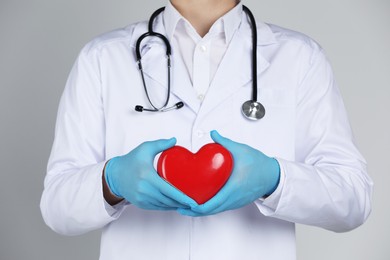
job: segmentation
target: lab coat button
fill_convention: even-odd
[[[207,47],[205,45],[201,45],[200,48],[200,49],[202,52],[206,52],[207,51]]]
[[[198,98],[199,101],[203,101],[204,99],[204,95],[203,94],[199,94],[197,98]]]

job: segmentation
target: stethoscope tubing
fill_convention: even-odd
[[[257,101],[257,28],[255,19],[251,11],[244,5],[243,4],[243,9],[248,16],[250,20],[251,24],[252,36],[252,101]]]
[[[152,112],[164,112],[183,107],[184,103],[181,101],[170,107],[167,107],[170,99],[171,81],[171,46],[167,38],[161,34],[153,31],[153,23],[155,19],[161,12],[165,10],[165,7],[161,7],[154,12],[151,16],[148,23],[148,31],[139,37],[136,43],[136,57],[139,70],[140,70],[145,93],[149,102],[152,107],[151,109],[138,105],[134,109],[139,112],[145,111]],[[147,88],[143,71],[141,54],[140,49],[142,41],[148,37],[158,37],[163,41],[166,47],[166,51],[168,72],[167,79],[168,77],[167,97],[164,104],[160,107],[155,106],[150,98],[150,96]],[[257,28],[255,18],[249,9],[243,4],[243,10],[248,16],[251,24],[252,38],[252,99],[245,102],[242,107],[242,111],[245,117],[252,120],[257,120],[264,117],[265,111],[264,106],[257,101]]]
[[[163,35],[159,33],[153,31],[153,23],[155,19],[166,7],[161,7],[155,11],[152,15],[149,20],[148,27],[148,32],[141,35],[138,39],[136,43],[136,55],[138,67],[141,72],[141,75],[144,88],[148,101],[152,107],[152,109],[143,108],[142,106],[136,106],[136,111],[143,112],[141,111],[156,112],[165,112],[173,109],[175,107],[165,109],[169,102],[170,97],[171,69],[171,46],[167,38]],[[164,43],[166,47],[167,65],[168,71],[167,75],[168,83],[167,93],[167,97],[164,104],[160,107],[155,106],[150,98],[150,96],[147,88],[143,71],[142,63],[142,59],[140,49],[141,44],[143,40],[148,37],[157,37],[161,39]]]

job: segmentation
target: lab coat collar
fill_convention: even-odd
[[[223,22],[226,43],[229,43],[233,37],[234,34],[236,30],[237,30],[241,23],[241,19],[243,11],[242,3],[240,1],[234,8],[227,13],[221,18]]]
[[[163,18],[161,18],[161,15],[157,16],[156,20],[154,24],[154,31],[158,32],[166,36],[170,42],[179,20],[184,19],[172,5],[169,0],[168,3],[163,14]],[[227,39],[229,39],[233,37],[236,30],[235,26],[242,29],[249,30],[250,34],[251,27],[250,23],[249,18],[242,10],[239,23],[233,21],[235,19],[227,19],[228,16],[234,16],[234,13],[242,9],[241,1],[237,6],[224,16],[227,16],[224,20],[224,27]],[[274,34],[266,23],[257,20],[257,30],[258,38],[257,45],[266,45],[276,43],[276,39]],[[134,47],[136,41],[139,36],[147,31],[147,23],[143,23],[141,26],[137,26],[133,34],[132,44]],[[149,39],[145,39],[144,42],[157,42],[161,40],[154,38]],[[168,17],[168,13],[173,14]],[[242,21],[247,21],[243,24]]]
[[[215,27],[222,25],[226,43],[229,43],[241,22],[241,18],[243,11],[242,3],[240,1],[236,6],[215,22],[214,25],[210,28],[210,32],[216,29]],[[171,3],[172,2],[168,1],[163,14],[163,20],[166,33],[168,39],[171,43],[178,24],[181,21],[185,23],[189,27],[195,31],[191,24],[183,17]]]
[[[171,42],[178,23],[181,19],[185,20],[181,15],[174,7],[171,3],[172,2],[168,1],[163,14],[163,20],[166,33],[168,40]]]

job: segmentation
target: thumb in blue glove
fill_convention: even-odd
[[[279,182],[280,174],[280,168],[278,162],[273,158],[267,156],[261,152],[247,145],[235,142],[222,136],[216,131],[211,131],[211,137],[215,142],[220,144],[230,151],[233,157],[234,165],[232,173],[229,179],[222,189],[212,198],[204,204],[195,206],[190,209],[179,209],[178,212],[184,215],[193,216],[202,216],[216,214],[225,211],[240,208],[260,198],[270,194],[276,189]]]
[[[196,205],[196,202],[169,184],[160,177],[153,166],[154,159],[157,154],[175,145],[177,139],[174,138],[166,140],[162,139],[160,140],[144,142],[126,155],[115,157],[108,161],[105,168],[105,179],[108,186],[112,193],[119,197],[122,197],[132,204],[140,208],[152,210],[175,210],[179,208],[189,208]]]

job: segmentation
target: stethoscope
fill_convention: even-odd
[[[162,7],[155,11],[150,18],[148,24],[148,31],[139,37],[136,43],[136,56],[139,70],[141,75],[144,88],[147,98],[152,108],[144,108],[143,106],[137,105],[135,108],[136,111],[141,112],[145,111],[152,112],[165,112],[181,108],[185,105],[182,101],[178,102],[172,106],[168,106],[171,90],[170,74],[171,62],[171,47],[167,38],[161,34],[153,31],[153,23],[155,19],[166,7]],[[166,47],[166,51],[168,72],[167,77],[168,79],[167,94],[165,102],[161,107],[156,106],[151,100],[146,84],[142,66],[140,49],[141,43],[145,38],[154,36],[161,39],[164,43]],[[242,8],[249,17],[252,31],[252,79],[252,99],[244,102],[241,109],[244,116],[251,120],[257,120],[263,118],[265,114],[265,108],[261,103],[257,101],[257,29],[255,19],[250,10],[245,6]]]

